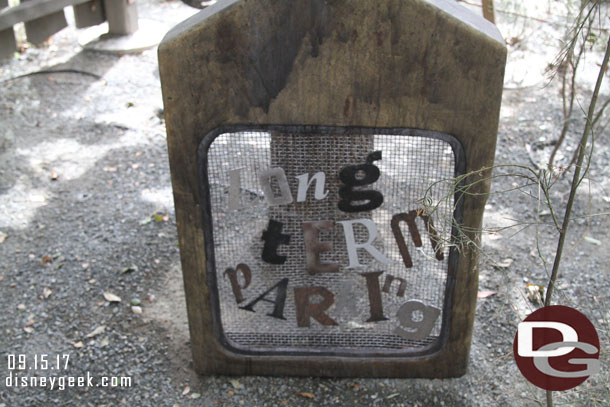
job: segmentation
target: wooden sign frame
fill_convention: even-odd
[[[494,156],[506,53],[504,43],[495,26],[448,0],[321,1],[279,2],[226,0],[207,9],[173,29],[160,45],[159,56],[172,178],[192,346],[195,368],[202,374],[236,374],[380,377],[453,377],[465,374],[473,326],[478,276],[476,251],[469,245],[459,252],[459,270],[455,273],[453,298],[448,315],[448,335],[439,350],[423,355],[400,356],[323,354],[316,356],[300,354],[246,354],[226,345],[215,330],[214,289],[206,246],[212,243],[206,225],[198,152],[203,139],[215,131],[243,126],[262,129],[268,126],[318,126],[369,129],[376,133],[389,129],[419,129],[453,135],[463,147],[466,174],[478,170],[478,181],[463,198],[463,225],[471,241],[477,241],[489,185],[488,179]]]

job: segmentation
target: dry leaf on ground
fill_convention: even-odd
[[[586,242],[599,246],[603,243],[600,240],[593,238],[589,236],[585,236],[584,239]]]
[[[538,285],[530,283],[528,283],[526,287],[527,295],[528,298],[530,302],[534,304],[538,304],[542,305],[543,304],[544,292],[544,288],[543,286],[538,284]]]
[[[112,303],[113,302],[121,302],[121,298],[114,294],[110,292],[104,292],[103,295],[106,300],[107,301]]]
[[[504,259],[500,262],[496,264],[497,266],[503,268],[507,268],[511,266],[514,261],[514,260],[510,258],[505,258],[507,259]]]
[[[100,326],[96,328],[91,332],[87,335],[84,337],[87,339],[92,338],[104,332],[106,327],[103,325]]]

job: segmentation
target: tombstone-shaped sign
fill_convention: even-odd
[[[446,377],[462,375],[466,370],[475,309],[478,276],[473,241],[477,241],[489,184],[489,169],[463,181],[461,175],[493,166],[506,51],[496,27],[449,0],[301,0],[295,1],[223,0],[174,28],[158,48],[178,231],[195,368],[201,373],[287,375],[419,377]]]

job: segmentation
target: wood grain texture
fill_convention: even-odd
[[[5,29],[0,29],[0,59],[5,58],[11,57],[16,50],[17,49],[16,44],[14,32],[12,26]],[[0,11],[8,6],[8,0],[0,0]]]
[[[461,253],[452,306],[448,343],[433,355],[405,358],[367,358],[272,356],[244,356],[230,352],[222,347],[213,333],[201,214],[197,159],[198,144],[207,133],[219,127],[233,125],[311,125],[425,129],[453,135],[461,141],[466,155],[468,172],[493,165],[506,53],[504,44],[494,25],[477,16],[450,15],[445,10],[455,10],[453,0],[380,0],[376,1],[344,0],[304,0],[296,2],[277,0],[226,0],[206,9],[172,30],[159,47],[159,60],[168,136],[168,144],[194,363],[199,373],[384,377],[454,377],[466,373],[475,310],[478,276],[476,252],[466,249]],[[479,230],[490,182],[481,182],[471,191],[482,195],[465,197],[463,225]],[[472,231],[470,238],[478,240],[478,233]]]
[[[34,44],[40,44],[45,41],[54,34],[67,27],[67,21],[63,9],[61,10],[30,21],[25,22],[25,30],[28,41]]]
[[[13,7],[2,9],[0,12],[0,31],[11,27],[17,23],[31,21],[62,10],[67,6],[79,4],[88,2],[90,0],[30,0]]]
[[[135,0],[104,0],[104,4],[105,14],[108,21],[110,34],[119,35],[127,35],[132,34],[138,30],[138,20],[137,5]]]
[[[93,0],[86,3],[73,6],[75,21],[76,28],[85,28],[103,23],[106,19],[102,0]]]
[[[483,14],[484,18],[493,23],[495,23],[495,16],[494,5],[493,0],[482,0],[482,4]]]
[[[17,48],[14,32],[12,26],[11,28],[0,31],[0,59],[12,57]]]

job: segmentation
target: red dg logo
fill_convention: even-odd
[[[577,386],[586,380],[589,376],[598,372],[600,368],[599,357],[599,339],[595,328],[585,315],[570,307],[556,305],[542,308],[529,315],[524,321],[519,324],[513,345],[514,357],[520,371],[531,383],[545,390],[558,391],[568,390]]]

